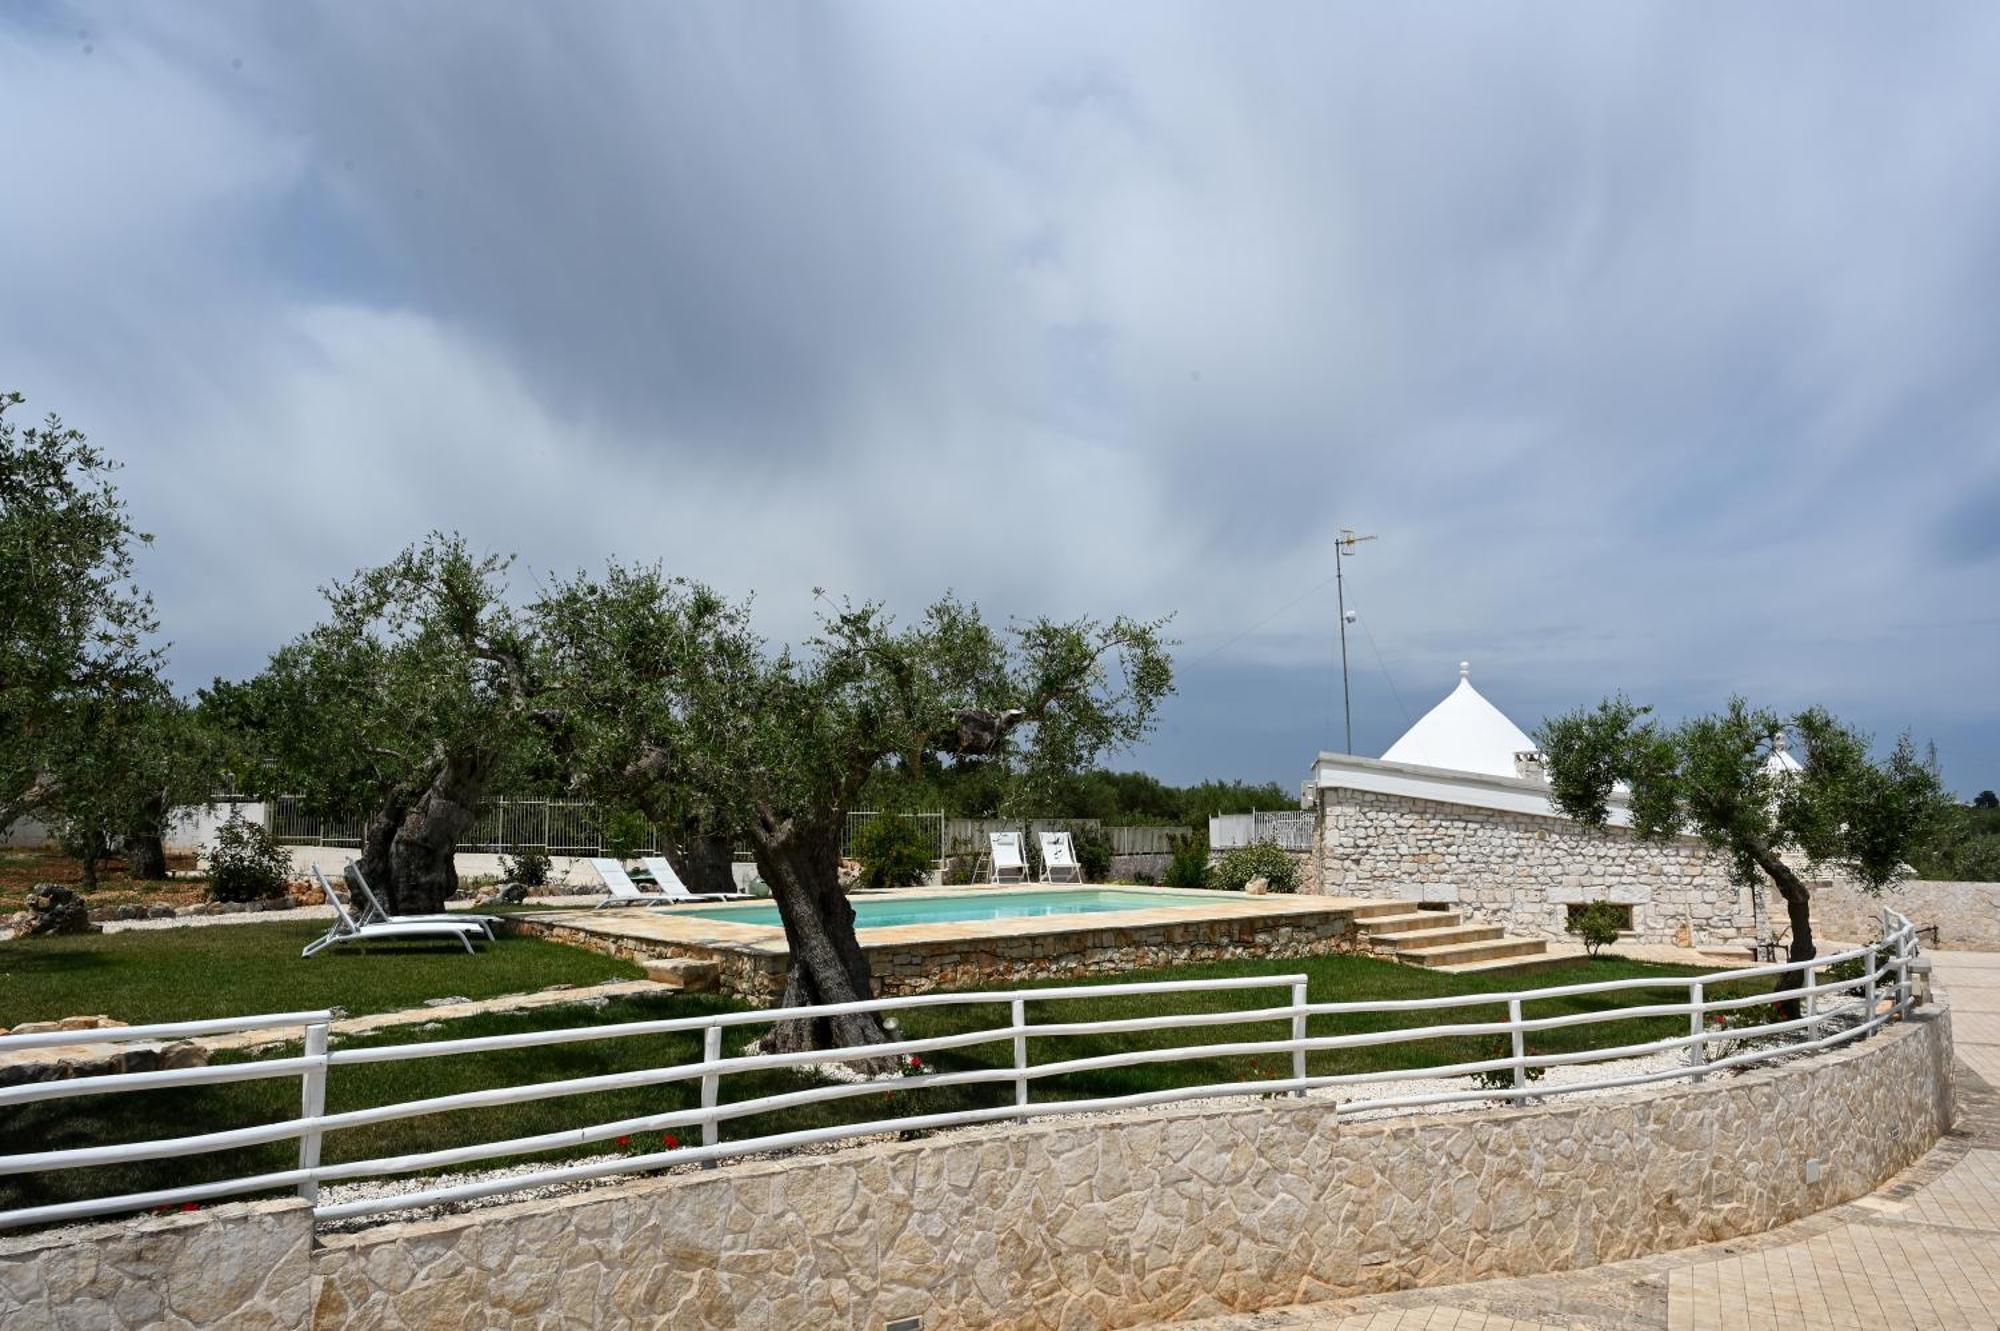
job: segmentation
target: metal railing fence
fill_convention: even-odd
[[[297,1166],[250,1176],[0,1212],[0,1229],[287,1189],[315,1202],[317,1217],[338,1219],[878,1134],[951,1128],[1058,1113],[1073,1115],[1208,1098],[1258,1096],[1492,1073],[1512,1084],[1343,1100],[1336,1114],[1477,1100],[1523,1100],[1687,1078],[1829,1048],[1864,1037],[1915,1007],[1910,974],[1918,943],[1909,919],[1884,910],[1882,941],[1835,956],[1684,977],[1643,978],[1412,1000],[1310,1002],[1307,977],[1299,974],[906,996],[810,1008],[765,1010],[349,1049],[328,1049],[332,1014],[323,1011],[0,1037],[0,1053],[53,1046],[185,1038],[234,1031],[303,1027],[301,1053],[250,1062],[86,1077],[0,1088],[0,1110],[39,1101],[277,1078],[300,1080],[299,1116],[249,1127],[151,1140],[0,1155],[0,1176],[134,1163],[290,1140],[298,1142]],[[697,1062],[480,1090],[333,1113],[325,1111],[328,1077],[341,1067],[677,1033],[701,1033],[702,1053]],[[835,1062],[900,1059],[984,1044],[1009,1045],[1007,1065],[903,1076],[896,1089],[1011,1083],[1013,1103],[947,1112],[873,1117],[854,1122],[724,1140],[724,1125],[756,1114],[881,1094],[882,1081],[836,1082],[725,1103],[718,1094],[722,1077]],[[322,1163],[321,1146],[326,1134],[399,1119],[674,1082],[698,1083],[700,1105],[548,1133],[381,1158]],[[844,1013],[997,1005],[1007,1008],[1008,1024],[966,1032],[803,1053],[724,1054],[723,1033],[733,1028]],[[673,1128],[699,1131],[699,1144],[435,1186],[417,1191],[328,1203],[319,1198],[323,1184],[417,1173],[592,1144]],[[1087,1099],[1033,1099],[1033,1085],[1047,1078],[1148,1064],[1241,1056],[1278,1056],[1289,1075],[1197,1084]],[[1249,1009],[1170,1011],[1142,1017],[1063,1022],[1030,1022],[1027,1004],[1262,989],[1289,990],[1288,1002]],[[1507,1056],[1420,1067],[1311,1075],[1309,1053],[1463,1036],[1507,1037]],[[1120,1049],[1107,1054],[1034,1063],[1031,1040],[1270,1023],[1285,1033],[1270,1039]],[[1527,1053],[1527,1035],[1571,1026],[1677,1015],[1689,1019],[1687,1035],[1562,1053]],[[1311,1035],[1311,1018],[1368,1013],[1423,1013],[1505,1005],[1507,1019]],[[1615,1061],[1686,1050],[1680,1065],[1543,1087],[1531,1084],[1531,1069]],[[1640,990],[1680,990],[1685,1000],[1525,1017],[1525,1003]],[[1799,972],[1804,983],[1782,994],[1710,997],[1719,985]],[[1778,996],[1796,1001],[1800,1016],[1753,1014],[1755,1024],[1712,1030],[1715,1017],[1772,1004]],[[1823,982],[1820,972],[1865,957],[1859,976]]]
[[[1269,841],[1288,851],[1307,851],[1311,849],[1316,814],[1308,810],[1280,810],[1216,815],[1208,820],[1211,850],[1233,849]]]

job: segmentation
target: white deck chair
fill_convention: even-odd
[[[333,924],[327,934],[307,945],[300,956],[307,957],[336,944],[373,942],[397,939],[449,938],[458,940],[468,953],[475,953],[472,937],[483,932],[478,924],[467,922],[408,922],[363,924],[354,918],[316,864],[313,873],[335,914]]]
[[[1081,869],[1075,855],[1070,833],[1064,832],[1041,832],[1037,834],[1043,863],[1041,882],[1062,882],[1081,884],[1083,880]]]
[[[607,857],[592,858],[589,862],[610,894],[592,909],[599,909],[609,906],[650,905],[664,903],[664,895],[645,893],[634,883],[619,860]]]
[[[663,856],[642,857],[641,863],[652,876],[659,888],[666,904],[739,900],[749,898],[749,893],[738,891],[723,893],[695,893],[681,881],[668,859]]]
[[[1011,882],[1027,883],[1027,867],[1023,854],[1020,832],[1016,832],[988,833],[992,862],[991,881],[996,884]]]
[[[479,925],[488,939],[495,938],[494,926],[502,917],[467,912],[406,915],[391,915],[375,895],[363,875],[357,862],[350,861],[343,870],[343,879],[349,886],[358,918],[361,924],[392,923],[450,923],[465,922]]]

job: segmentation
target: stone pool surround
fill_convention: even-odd
[[[1249,895],[1197,889],[1090,887],[1088,891],[1134,895],[1134,910],[1089,914],[927,924],[867,929],[858,933],[880,996],[899,996],[953,988],[1014,985],[1238,958],[1282,959],[1350,950],[1356,946],[1355,909],[1383,909],[1383,902],[1308,895]],[[789,956],[782,927],[734,923],[716,916],[693,916],[671,908],[625,907],[523,915],[509,923],[516,930],[629,959],[688,958],[718,963],[721,991],[746,1001],[773,1004],[782,995]],[[1048,892],[1049,884],[1015,887],[925,888],[863,894],[868,900]],[[1146,900],[1163,896],[1185,897],[1188,907],[1161,907]],[[767,902],[744,903],[751,908],[769,908]]]
[[[1864,1195],[1921,1157],[1952,1122],[1950,1015],[1937,1008],[1834,1054],[1758,1071],[1535,1106],[1337,1122],[1331,1099],[1281,1099],[1035,1123],[645,1179],[563,1197],[323,1237],[315,1246],[304,1202],[240,1204],[65,1233],[0,1239],[0,1324],[14,1328],[270,1328],[287,1331],[429,1328],[844,1328],[877,1331],[891,1319],[922,1316],[924,1331],[1097,1331],[1399,1289],[1571,1269],[1762,1231]]]

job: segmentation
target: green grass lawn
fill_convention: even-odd
[[[329,1077],[328,1108],[332,1112],[490,1087],[587,1076],[697,1061],[701,1046],[696,1035],[668,1035],[335,1068]],[[299,1090],[293,1079],[114,1097],[82,1097],[0,1111],[0,1137],[48,1149],[247,1126],[296,1114]],[[445,1148],[691,1108],[699,1092],[691,1081],[395,1121],[329,1134],[322,1157],[329,1163]],[[1314,1001],[1430,997],[1694,972],[1603,957],[1532,977],[1440,975],[1365,957],[1337,956],[1286,962],[1222,963],[1125,976],[1125,980],[1306,973]],[[293,1143],[45,1176],[0,1177],[0,1210],[288,1168],[296,1161]],[[883,1117],[1002,1105],[1013,1100],[1010,1082],[964,1087],[925,1088],[894,1083],[842,1101],[750,1116],[723,1125],[724,1140]],[[713,996],[675,995],[469,1019],[343,1043],[338,1048],[708,1014],[738,1006]],[[1282,1078],[1291,1072],[1287,1054],[1199,1059],[1040,1079],[1033,1086],[1036,1101],[1122,1095],[1197,1083]],[[1283,988],[1155,998],[1112,996],[1030,1003],[1030,1020],[1044,1023],[1112,1019],[1169,1012],[1223,1012],[1282,1005],[1290,996]],[[1126,1034],[1055,1037],[1031,1042],[1031,1061],[1039,1064],[1131,1049],[1215,1044],[1282,1037],[1289,1022],[1264,1021]],[[1453,1038],[1316,1053],[1308,1061],[1312,1074],[1421,1067],[1507,1055],[1506,1037]],[[1632,1043],[1686,1033],[1685,1017],[1624,1019],[1529,1036],[1531,1054]],[[1485,1004],[1435,1012],[1314,1018],[1312,1035],[1503,1019],[1504,1004]],[[901,1019],[906,1038],[924,1038],[1006,1024],[1004,1005],[907,1011]],[[1528,1004],[1528,1017],[1675,1001],[1670,990],[1551,999]],[[721,1084],[725,1103],[782,1093],[810,1084],[791,1072],[781,1071],[727,1076]],[[1011,1067],[1011,1044],[1005,1040],[925,1057],[928,1071]],[[531,1157],[541,1163],[622,1148],[606,1143]],[[724,1048],[736,1053],[766,1028],[755,1025],[730,1030]],[[662,1148],[656,1135],[622,1147],[634,1153]],[[680,1129],[682,1142],[700,1134]]]
[[[86,1014],[102,1014],[133,1024],[339,1007],[354,1015],[417,1007],[427,999],[450,996],[481,998],[536,990],[557,983],[585,984],[644,977],[635,963],[539,939],[502,937],[469,955],[452,939],[373,944],[363,952],[350,943],[302,960],[299,950],[326,931],[326,921],[285,921],[0,941],[0,1026]]]

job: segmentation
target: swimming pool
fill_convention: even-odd
[[[1192,894],[1081,889],[1059,889],[1046,891],[995,893],[967,893],[915,898],[853,899],[857,930],[927,924],[1091,914],[1137,910],[1201,906],[1205,899]],[[698,917],[743,924],[782,927],[776,906],[724,906],[672,910],[675,918]]]

